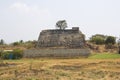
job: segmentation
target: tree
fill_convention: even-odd
[[[19,43],[24,43],[24,41],[22,40],[20,40]]]
[[[90,42],[97,44],[104,44],[105,42],[105,40],[106,36],[99,34],[95,34],[97,35],[93,35],[90,39]]]
[[[4,40],[2,38],[0,41],[0,45],[3,45],[4,44]]]
[[[19,44],[19,42],[13,42],[13,44],[12,42],[13,46],[18,46]]]
[[[105,44],[108,44],[106,45],[110,44],[114,45],[116,42],[116,38],[112,36],[108,36],[105,41]]]
[[[63,30],[68,27],[67,26],[66,20],[60,20],[56,23],[56,27],[60,29],[61,30]]]
[[[111,49],[114,48],[114,44],[116,43],[116,38],[112,36],[108,36],[105,41],[105,45],[107,49]]]

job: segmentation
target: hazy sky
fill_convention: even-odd
[[[46,29],[53,29],[55,28],[55,24],[58,20],[62,20],[64,19],[66,20],[68,24],[68,28],[75,27],[79,27],[81,31],[85,34],[87,39],[92,35],[97,34],[112,35],[118,37],[119,37],[120,33],[120,0],[0,0],[0,39],[3,39],[8,43],[21,40],[27,41],[28,40],[37,40],[39,35],[40,31]]]

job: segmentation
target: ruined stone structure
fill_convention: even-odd
[[[90,50],[86,48],[85,47],[85,38],[81,31],[80,32],[78,27],[74,27],[71,29],[66,29],[68,30],[61,29],[47,30],[43,30],[40,34],[38,39],[37,48],[33,49],[29,49],[24,51],[23,57],[28,58],[32,58],[47,57],[52,57],[67,58],[79,57],[81,56],[86,57],[90,55]]]
[[[38,40],[37,46],[38,48],[45,47],[59,47],[74,48],[83,48],[85,45],[85,38],[83,33],[82,35],[82,33],[79,29],[79,27],[73,27],[72,29],[60,30],[61,29],[47,30],[43,30],[40,34]]]

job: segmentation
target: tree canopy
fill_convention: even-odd
[[[3,45],[4,44],[4,40],[2,38],[0,41],[0,45]]]
[[[108,44],[106,45],[111,44],[115,44],[116,42],[116,38],[112,36],[108,36],[105,41],[105,44]]]
[[[90,39],[90,42],[97,44],[104,44],[105,42],[105,40],[106,36],[101,34],[95,34],[97,35],[93,35]]]
[[[68,27],[67,26],[66,20],[60,20],[56,23],[56,27],[60,29],[61,30],[63,30]]]

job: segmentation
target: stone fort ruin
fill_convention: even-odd
[[[71,29],[62,30],[60,29],[47,30],[43,30],[42,33],[41,31],[38,39],[37,48],[46,47],[59,47],[74,48],[83,48],[85,45],[85,37],[83,33],[79,30],[79,27],[74,27]]]
[[[85,47],[85,37],[83,33],[79,30],[79,27],[74,27],[71,29],[65,29],[67,26],[67,24],[65,20],[61,20],[63,21],[58,21],[56,24],[59,29],[44,30],[40,32],[40,33],[36,47],[37,48],[29,49],[24,51],[24,57],[28,58],[45,57],[65,57],[69,58],[82,56],[89,56],[90,52],[90,50],[86,48]]]

